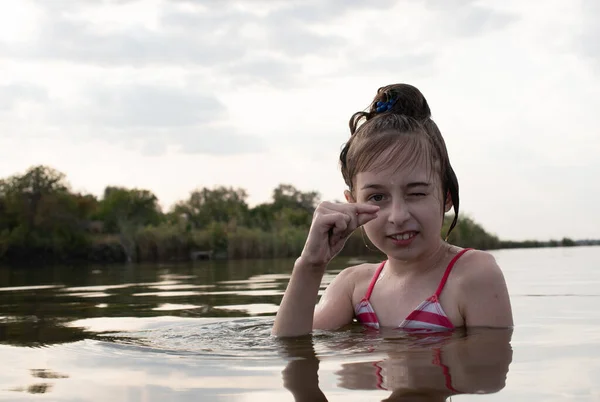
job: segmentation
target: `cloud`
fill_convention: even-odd
[[[233,129],[221,128],[207,128],[209,127],[195,130],[189,130],[178,133],[177,136],[180,140],[181,147],[181,152],[188,153],[205,153],[213,155],[225,155],[238,154],[257,153],[265,151],[267,147],[266,143],[261,138],[254,136],[237,134]]]
[[[80,130],[72,127],[69,131],[69,136],[78,136],[78,141],[84,141],[88,138],[100,139],[105,142],[113,145],[118,144],[124,148],[138,150],[143,156],[163,156],[169,151],[181,154],[190,154],[220,156],[255,154],[263,153],[268,151],[268,145],[262,137],[239,133],[235,127],[222,127],[210,125],[183,127],[136,129],[106,128],[95,128],[91,131],[84,128]]]
[[[435,53],[431,51],[425,51],[404,47],[395,52],[367,53],[355,56],[352,62],[347,64],[340,69],[336,74],[357,74],[361,72],[369,72],[369,74],[388,74],[392,73],[401,76],[406,76],[410,72],[418,71],[421,73],[426,73],[431,72],[435,65],[437,58]]]
[[[153,64],[201,64],[206,66],[215,65],[239,58],[245,50],[232,42],[215,42],[208,31],[199,36],[191,31],[189,36],[153,31],[141,28],[129,31],[103,33],[94,31],[92,26],[84,21],[74,21],[58,18],[54,21],[46,21],[41,27],[41,33],[39,41],[33,44],[4,48],[3,53],[12,57],[68,61],[107,66],[143,66]]]
[[[119,130],[113,132],[113,138],[118,138],[130,146],[139,148],[144,156],[162,156],[170,149],[183,154],[200,154],[218,156],[239,155],[261,153],[267,151],[267,145],[263,139],[256,136],[239,134],[232,128],[214,127],[207,126],[203,127],[164,129],[154,129],[146,131],[130,131],[126,132]]]
[[[505,28],[519,19],[516,14],[496,9],[482,4],[478,1],[474,0],[450,0],[441,2],[436,0],[424,0],[425,4],[433,11],[441,15],[440,20],[444,26],[446,33],[450,33],[462,37],[475,37],[480,34]]]
[[[318,2],[307,4],[300,2],[256,2],[249,8],[247,3],[221,2],[166,1],[154,6],[133,1],[85,2],[76,4],[65,2],[44,2],[38,0],[39,16],[36,26],[36,34],[32,40],[16,43],[0,41],[0,55],[12,60],[68,62],[90,67],[97,66],[111,69],[132,67],[137,68],[165,67],[195,69],[217,69],[220,78],[233,84],[258,83],[274,86],[293,83],[303,79],[302,58],[315,55],[329,56],[346,45],[346,40],[338,34],[316,30],[314,25],[337,17],[353,9],[339,1],[325,7]],[[390,4],[390,1],[377,1],[372,6]]]
[[[404,9],[415,4],[407,1],[378,0],[368,3],[356,0],[308,1],[279,0],[246,2],[178,0],[151,4],[137,1],[79,2],[47,2],[36,0],[36,4],[42,11],[36,40],[20,44],[0,43],[0,55],[25,60],[53,60],[114,68],[166,66],[190,68],[218,69],[221,79],[234,85],[260,84],[274,86],[303,84],[306,80],[305,62],[316,57],[331,60],[340,65],[329,68],[332,74],[349,74],[360,71],[380,72],[381,65],[394,65],[407,70],[422,69],[435,65],[432,46],[420,40],[438,30],[440,24],[446,26],[445,37],[434,45],[448,41],[447,28],[457,37],[475,36],[485,31],[503,28],[516,19],[513,15],[483,6],[470,0],[454,0],[449,3],[425,0],[419,4],[439,17],[419,29],[424,31],[415,38],[403,28],[408,22]],[[367,27],[343,22],[346,15],[352,15],[359,21],[369,21]],[[352,32],[362,30],[364,38],[360,44],[356,43]],[[384,19],[368,19],[376,12],[387,12]],[[330,29],[337,24],[339,29]]]
[[[15,57],[66,60],[104,65],[127,65],[142,66],[152,64],[198,64],[204,66],[217,66],[233,62],[244,62],[244,56],[259,51],[296,56],[328,51],[331,47],[339,45],[341,39],[331,35],[315,33],[308,26],[314,21],[304,20],[292,23],[276,13],[258,14],[251,8],[237,8],[233,2],[212,2],[208,8],[205,2],[199,3],[202,7],[179,9],[175,3],[165,2],[157,10],[157,26],[152,28],[150,23],[117,26],[94,21],[94,13],[103,6],[89,2],[66,14],[63,7],[51,6],[46,2],[37,2],[46,13],[39,25],[38,40],[28,45],[12,46],[5,44],[1,50],[7,55]],[[285,3],[275,3],[286,10],[284,15],[291,16],[301,5],[287,9]],[[115,12],[133,2],[113,2]],[[247,36],[248,31],[257,28],[261,32],[259,37]]]
[[[302,64],[298,62],[279,60],[269,56],[263,57],[254,57],[243,63],[233,63],[222,70],[222,72],[227,74],[229,80],[234,86],[243,85],[253,86],[257,84],[263,84],[277,86],[290,86],[292,77],[298,77],[300,80],[302,76]]]
[[[600,43],[598,39],[600,36],[600,26],[598,22],[600,19],[600,3],[595,0],[582,0],[583,18],[583,23],[580,29],[580,34],[578,37],[578,43],[574,46],[579,50],[581,54],[590,59],[594,64],[600,68]]]
[[[126,128],[157,128],[187,126],[206,124],[223,117],[225,113],[225,107],[212,95],[196,92],[187,88],[165,87],[135,84],[128,86],[102,87],[95,87],[85,92],[83,103],[85,107],[74,116],[86,124],[91,123],[97,126],[102,126]],[[63,115],[60,119],[68,118]]]
[[[0,112],[4,110],[9,111],[21,101],[33,101],[37,102],[47,100],[48,96],[46,92],[43,88],[26,83],[14,83],[12,84],[0,85]]]
[[[53,111],[50,123],[57,127],[68,128],[73,135],[101,138],[112,143],[119,143],[140,149],[145,155],[160,156],[172,148],[184,153],[198,153],[226,155],[261,152],[266,149],[264,142],[258,137],[241,134],[235,129],[226,123],[226,110],[223,104],[214,96],[185,87],[179,88],[154,85],[133,84],[128,86],[122,86],[112,84],[101,87],[90,87],[82,91],[82,98],[75,104],[69,105],[56,103],[52,105]]]
[[[239,37],[233,37],[231,41],[222,40],[215,34],[218,28],[230,29],[237,26],[241,20],[234,13],[220,10],[194,14],[193,23],[180,28],[177,19],[154,28],[150,17],[138,20],[122,17],[121,21],[111,22],[109,17],[117,18],[121,15],[133,14],[136,10],[126,8],[131,6],[144,7],[140,2],[127,1],[68,3],[60,2],[43,2],[37,1],[37,5],[43,12],[39,22],[37,40],[24,44],[13,45],[5,43],[0,49],[5,55],[20,58],[68,61],[107,66],[144,66],[152,64],[200,64],[208,66],[238,59],[244,52],[244,47],[240,45]],[[160,19],[164,14],[169,15],[169,8],[168,4],[155,10]],[[108,5],[111,9],[102,11]],[[145,8],[152,10],[151,6]]]

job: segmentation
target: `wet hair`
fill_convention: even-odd
[[[442,186],[444,206],[449,195],[453,205],[454,217],[447,233],[449,235],[457,223],[459,207],[459,189],[457,177],[450,163],[445,142],[436,124],[431,118],[431,112],[425,97],[416,87],[406,84],[393,84],[378,89],[377,93],[367,111],[360,111],[351,116],[349,123],[351,136],[341,151],[340,158],[341,171],[348,188],[353,192],[353,181],[358,173],[370,170],[384,169],[394,163],[397,168],[411,165],[424,160],[438,172]],[[393,156],[375,166],[377,158],[384,153]],[[378,107],[382,104],[389,105],[388,110],[378,111]]]

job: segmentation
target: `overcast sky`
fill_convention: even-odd
[[[21,173],[32,165],[45,164],[65,173],[74,190],[101,194],[106,184],[151,189],[166,209],[198,187],[223,185],[246,188],[251,205],[269,200],[273,189],[280,183],[290,183],[304,191],[318,190],[325,200],[343,199],[344,184],[338,166],[339,149],[348,138],[348,117],[367,106],[379,86],[405,81],[421,89],[445,138],[461,187],[461,210],[503,239],[600,238],[600,143],[597,114],[600,104],[600,4],[597,0],[493,1],[449,0],[248,0],[244,1],[190,0],[55,0],[0,1],[0,177]]]

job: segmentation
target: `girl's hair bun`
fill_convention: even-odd
[[[431,112],[427,102],[424,96],[416,87],[406,84],[394,84],[379,88],[369,110],[369,114],[374,115],[381,113],[389,112],[400,115],[412,118],[419,121],[425,120],[431,118]]]

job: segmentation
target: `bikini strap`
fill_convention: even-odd
[[[455,264],[460,257],[465,253],[470,250],[472,249],[470,248],[466,248],[462,250],[455,256],[453,258],[448,265],[437,289],[434,295],[437,297],[439,297],[446,283],[452,269]]]
[[[370,283],[366,293],[365,296],[365,300],[369,300],[376,282],[386,262],[385,260],[381,262],[381,263],[377,269]]]

